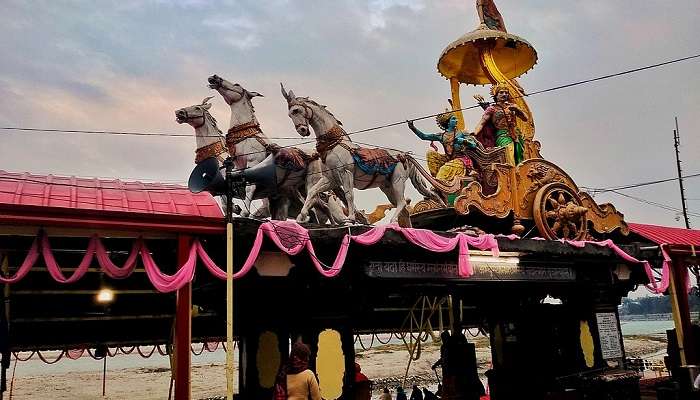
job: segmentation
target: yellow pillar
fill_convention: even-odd
[[[681,365],[687,365],[688,361],[686,345],[686,334],[687,336],[686,327],[690,327],[690,317],[687,299],[680,298],[680,296],[687,296],[686,283],[682,276],[684,268],[684,265],[673,258],[670,269],[669,293],[672,307],[672,312],[680,356]]]
[[[458,120],[457,127],[458,130],[465,130],[465,123],[463,113],[461,110],[462,109],[460,97],[459,88],[460,83],[457,78],[453,77],[454,78],[450,78],[451,94],[452,98],[452,107],[456,116]]]

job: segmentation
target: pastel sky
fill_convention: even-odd
[[[449,96],[449,85],[436,71],[437,58],[446,45],[478,24],[473,0],[378,0],[364,1],[206,0],[36,1],[4,0],[0,20],[0,126],[182,133],[194,133],[191,127],[175,123],[173,111],[216,94],[206,87],[206,77],[214,73],[265,95],[255,99],[256,112],[268,137],[296,136],[278,88],[281,81],[298,95],[309,96],[328,106],[351,131],[442,111]],[[676,173],[672,136],[674,115],[679,117],[684,174],[700,173],[700,61],[694,60],[620,78],[531,97],[529,103],[534,115],[543,156],[568,172],[580,186],[607,187],[674,177]],[[539,64],[520,81],[529,92],[649,64],[700,53],[700,3],[696,0],[530,0],[499,0],[498,4],[509,31],[529,40],[538,50]],[[193,165],[194,138],[123,137],[1,131],[0,170],[85,176],[102,176],[185,182]],[[596,196],[597,202],[611,201],[632,221],[681,226],[676,213],[610,193]],[[401,126],[354,136],[356,140],[413,151],[421,157],[427,146]],[[676,181],[627,191],[630,196],[681,208]],[[700,178],[685,181],[690,210],[700,216]],[[223,130],[227,130],[229,108],[217,94],[212,111]],[[360,208],[369,209],[382,200],[379,190],[359,194]],[[486,94],[486,88],[462,87],[463,101],[468,104],[473,93]],[[468,128],[472,128],[481,115],[475,110],[466,114]],[[416,123],[424,131],[438,130],[431,120]],[[693,216],[690,223],[700,228],[700,218]]]

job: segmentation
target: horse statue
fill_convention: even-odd
[[[305,223],[308,219],[308,213],[313,203],[313,198],[320,193],[330,190],[336,191],[340,189],[344,195],[348,210],[346,222],[355,222],[356,208],[354,202],[353,189],[380,188],[395,209],[390,221],[405,227],[411,226],[407,208],[407,203],[404,192],[406,179],[409,179],[420,194],[444,205],[443,200],[428,188],[419,174],[420,164],[409,155],[401,152],[359,147],[355,145],[342,127],[342,123],[322,105],[306,97],[297,97],[291,90],[287,92],[281,83],[281,91],[288,104],[288,114],[292,121],[298,134],[304,137],[310,136],[310,125],[316,136],[316,148],[322,163],[322,177],[307,193],[306,200],[296,220]]]
[[[185,123],[190,125],[194,128],[196,141],[195,160],[196,165],[208,158],[215,157],[221,164],[230,156],[226,148],[224,136],[217,126],[216,119],[208,112],[212,104],[208,102],[214,97],[211,97],[207,97],[199,104],[181,108],[175,111],[176,122],[180,124]],[[221,196],[224,207],[226,203],[225,196]]]
[[[273,198],[262,200],[272,219],[285,220],[291,215],[296,216],[307,198],[306,194],[311,187],[321,179],[321,163],[318,158],[294,147],[282,147],[270,141],[264,134],[257,119],[251,99],[263,95],[245,89],[240,84],[232,83],[217,75],[213,75],[208,78],[209,87],[216,90],[231,108],[231,122],[225,141],[228,151],[234,158],[235,169],[250,168],[260,163],[270,154],[274,155],[278,179],[278,195]],[[316,222],[323,224],[329,221],[333,224],[340,224],[344,218],[341,207],[334,203],[329,203],[329,197],[316,195],[311,200]],[[256,184],[249,184],[246,188],[244,203],[246,208],[240,215],[249,216],[248,210],[255,195]]]
[[[229,128],[226,135],[225,143],[229,153],[234,159],[234,168],[240,170],[252,167],[263,161],[270,152],[271,143],[265,136],[255,115],[252,98],[263,95],[256,92],[247,90],[237,83],[233,84],[217,75],[213,75],[208,78],[209,87],[217,91],[229,106],[231,110]],[[245,189],[244,208],[240,216],[246,217],[250,215],[250,208],[256,188],[256,184],[250,184]],[[269,200],[263,197],[261,210],[269,214]]]

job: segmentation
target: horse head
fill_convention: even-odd
[[[232,83],[221,77],[215,74],[208,78],[208,86],[220,93],[228,105],[231,105],[245,99],[249,101],[254,97],[263,95],[257,92],[247,90],[237,83]]]
[[[313,116],[313,110],[306,105],[303,98],[297,98],[292,90],[286,91],[282,83],[280,83],[281,87],[281,92],[283,96],[287,101],[288,107],[288,115],[292,121],[297,132],[301,136],[306,137],[310,135],[309,124]]]
[[[196,128],[201,127],[206,121],[206,120],[210,115],[208,111],[211,107],[211,103],[208,102],[214,97],[213,96],[207,97],[199,104],[181,108],[175,111],[176,122],[180,124],[187,123]]]

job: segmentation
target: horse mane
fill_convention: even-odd
[[[208,120],[217,132],[219,135],[223,137],[223,133],[222,132],[218,127],[216,119],[213,116],[208,110],[202,107],[203,113],[204,113],[205,121]]]
[[[336,117],[335,117],[333,113],[329,111],[325,105],[320,104],[317,102],[307,97],[296,97],[296,100],[300,100],[302,102],[309,103],[316,106],[320,108],[326,112],[332,117],[333,117],[338,124],[338,125],[342,126],[343,125],[341,121]]]

